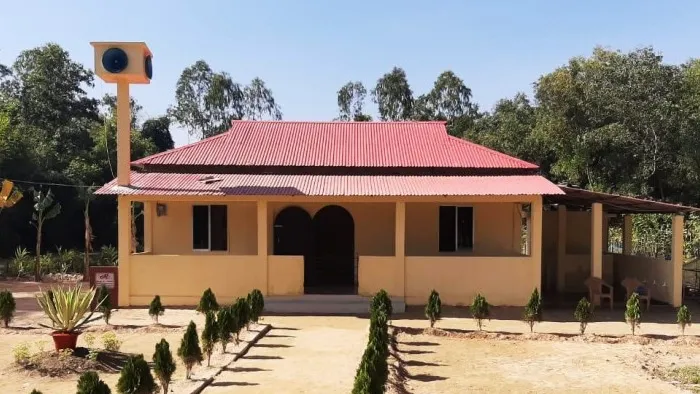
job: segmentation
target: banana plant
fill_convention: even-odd
[[[42,310],[53,324],[49,326],[39,323],[40,326],[52,329],[62,333],[73,333],[89,321],[96,309],[101,305],[100,301],[93,310],[91,306],[97,290],[93,287],[86,291],[82,291],[82,286],[78,285],[67,289],[60,287],[55,287],[48,291],[42,291],[36,295],[37,302]]]
[[[44,222],[54,218],[59,215],[61,211],[61,207],[60,203],[54,201],[53,195],[51,189],[50,189],[45,193],[40,190],[34,190],[34,211],[31,223],[37,230],[36,254],[35,279],[38,283],[41,279],[41,268],[40,263],[41,253],[42,233]]]

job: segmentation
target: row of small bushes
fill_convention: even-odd
[[[76,273],[84,273],[84,252],[73,249],[63,249],[59,247],[55,253],[43,253],[39,260],[42,273],[59,273],[63,274]],[[36,261],[35,255],[25,248],[18,247],[15,251],[14,256],[8,260],[5,268],[6,276],[21,277],[33,274]],[[111,246],[103,246],[95,253],[90,253],[90,265],[95,266],[117,266],[118,254],[116,247]]]
[[[389,342],[388,323],[393,312],[390,298],[385,290],[381,290],[371,299],[370,306],[370,319],[369,336],[367,346],[362,356],[361,362],[355,377],[352,394],[373,394],[384,393],[389,372],[387,358],[389,354]]]

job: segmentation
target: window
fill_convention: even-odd
[[[471,250],[473,247],[473,207],[439,206],[439,252],[451,252],[461,250]]]
[[[224,205],[193,205],[193,249],[203,251],[227,251],[227,207]]]

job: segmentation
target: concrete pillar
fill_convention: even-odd
[[[623,240],[622,245],[623,251],[621,252],[625,255],[632,255],[632,249],[633,221],[632,223],[633,216],[629,214],[626,214],[623,219],[623,223],[622,236]]]
[[[593,203],[591,211],[591,252],[590,256],[591,260],[591,276],[603,279],[602,278],[603,274],[602,270],[603,258],[603,211],[601,203]]]
[[[533,287],[536,287],[541,294],[542,270],[542,233],[543,211],[542,196],[537,196],[531,205],[530,232],[530,239],[531,243],[530,248],[530,253],[533,270]]]
[[[264,264],[264,270],[265,284],[264,289],[265,295],[269,294],[268,283],[269,285],[268,258],[268,231],[269,233],[268,224],[268,212],[267,201],[259,201],[257,203],[257,254],[259,263]]]
[[[566,255],[567,233],[567,207],[559,203],[557,211],[558,224],[557,247],[557,262],[556,264],[557,292],[563,292],[565,288],[565,271]]]
[[[403,290],[402,291],[401,297],[405,297],[406,293],[406,271],[405,262],[406,264],[405,255],[405,202],[396,202],[395,211],[395,255],[398,265],[397,279],[402,285],[398,287]]]
[[[143,203],[144,229],[144,253],[153,253],[153,220],[155,213],[155,208],[156,202],[147,201]]]
[[[672,305],[675,307],[680,307],[682,303],[683,281],[682,283],[683,273],[684,253],[683,249],[684,235],[684,215],[674,215],[672,223],[672,237],[671,262],[673,266],[672,295]]]
[[[118,306],[125,307],[130,305],[130,277],[131,235],[131,202],[127,196],[118,196]]]
[[[128,186],[130,183],[130,126],[131,118],[129,88],[129,83],[125,81],[119,81],[117,84],[117,184],[121,186]]]

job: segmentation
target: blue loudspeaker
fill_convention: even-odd
[[[111,73],[119,73],[123,71],[127,68],[128,64],[128,57],[125,51],[119,48],[110,48],[103,53],[102,60],[102,64],[105,70]]]
[[[145,72],[146,75],[149,80],[152,79],[152,57],[149,55],[148,54],[145,58],[145,62],[144,66]]]

